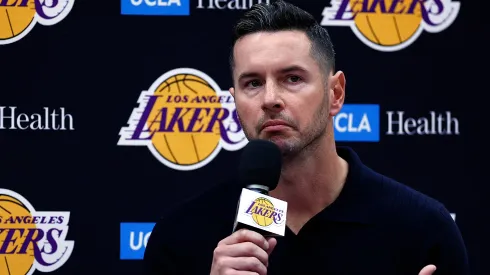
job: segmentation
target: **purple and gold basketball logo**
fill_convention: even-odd
[[[342,26],[349,27],[360,40],[368,46],[376,50],[388,52],[401,50],[412,44],[421,34],[424,30],[431,33],[437,33],[442,31],[449,27],[454,21],[459,13],[460,3],[450,0],[411,0],[407,1],[399,0],[331,0],[331,7],[326,7],[323,12],[322,26]]]
[[[58,23],[64,19],[70,12],[74,4],[74,0],[0,0],[0,45],[10,44],[18,41],[27,35],[32,30],[36,23],[46,26],[50,26]]]
[[[204,73],[194,69],[181,68],[167,72],[156,80],[147,91],[142,91],[138,99],[139,107],[134,109],[128,121],[128,126],[121,129],[118,145],[123,146],[146,146],[157,160],[169,167],[178,170],[186,171],[200,168],[206,165],[216,157],[221,149],[232,151],[239,150],[248,142],[240,125],[233,98],[228,91],[222,91],[214,81]]]
[[[0,274],[4,275],[31,275],[37,270],[43,272],[53,272],[62,266],[70,258],[75,242],[66,240],[70,212],[52,212],[36,211],[30,203],[22,196],[12,191],[0,188]]]
[[[284,214],[282,210],[276,209],[271,201],[267,198],[259,197],[253,201],[247,209],[245,213],[251,216],[254,222],[258,225],[262,227],[267,227],[273,224],[282,224],[284,221],[283,216]]]

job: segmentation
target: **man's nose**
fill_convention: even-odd
[[[281,112],[284,108],[284,102],[282,98],[282,95],[279,88],[273,83],[270,83],[266,84],[265,89],[263,103],[262,109],[265,111],[274,112]]]

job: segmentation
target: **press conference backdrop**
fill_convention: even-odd
[[[232,84],[228,67],[231,27],[240,14],[260,0],[125,0],[117,1],[73,0],[0,0],[0,275],[53,274],[138,274],[145,247],[154,224],[161,215],[183,200],[198,194],[235,173],[240,150],[248,143],[238,122],[232,96],[226,91]],[[334,120],[336,139],[339,145],[351,146],[368,166],[433,197],[445,204],[460,228],[468,248],[473,274],[489,274],[484,263],[483,226],[488,225],[480,196],[490,190],[480,182],[466,181],[463,139],[467,134],[459,94],[465,83],[451,78],[455,70],[463,66],[461,58],[451,58],[455,52],[472,50],[463,39],[462,16],[468,16],[468,4],[452,0],[404,1],[293,0],[292,2],[313,14],[330,33],[337,53],[337,68],[345,72],[347,79],[346,104]]]

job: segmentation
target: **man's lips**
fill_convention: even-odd
[[[271,120],[264,123],[261,128],[261,132],[262,130],[269,131],[279,131],[290,127],[290,125],[283,121],[279,120]]]

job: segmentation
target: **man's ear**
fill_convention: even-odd
[[[230,87],[229,90],[230,94],[235,98],[235,91],[233,87]]]
[[[330,97],[330,116],[335,116],[339,113],[344,103],[345,97],[345,93],[346,81],[344,73],[342,71],[338,71],[336,74],[330,77],[330,86],[329,84],[330,89],[329,93]]]

